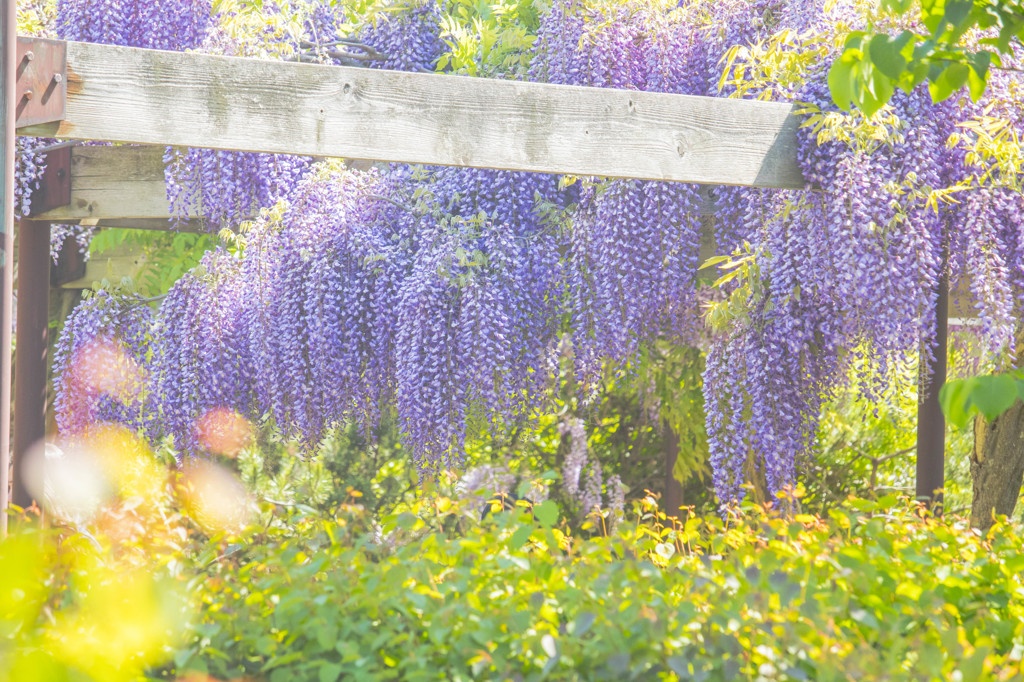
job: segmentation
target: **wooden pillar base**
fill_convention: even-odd
[[[12,502],[21,508],[32,505],[32,496],[23,483],[20,470],[26,456],[46,435],[47,364],[50,268],[50,223],[22,219],[19,224],[18,243],[18,293],[15,366],[14,460],[15,468]]]

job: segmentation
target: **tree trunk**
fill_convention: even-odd
[[[974,423],[975,441],[971,459],[971,474],[973,481],[973,494],[971,516],[971,526],[984,530],[992,525],[994,515],[1012,515],[1024,481],[1024,403],[1018,400],[1011,408],[990,423],[979,415]]]

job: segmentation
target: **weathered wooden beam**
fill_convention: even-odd
[[[114,46],[69,42],[67,119],[24,129],[20,133],[52,137],[197,147],[572,174],[800,189],[805,185],[796,160],[797,119],[787,104],[545,84],[433,74],[421,74],[146,50]]]
[[[190,216],[172,225],[169,204],[166,194],[163,157],[165,148],[153,146],[76,146],[70,149],[70,176],[71,194],[69,203],[32,215],[33,219],[62,223],[83,223],[100,227],[207,232],[212,230],[201,216]]]
[[[208,222],[201,218],[195,218],[180,220],[173,222],[164,217],[153,217],[151,218],[112,219],[102,219],[95,221],[95,226],[101,228],[110,228],[195,233],[217,233],[216,229],[210,226]]]
[[[172,226],[164,179],[164,147],[150,146],[76,146],[71,149],[71,198],[69,204],[33,215],[33,219],[62,223],[80,222],[105,227],[202,232],[208,232],[212,229],[200,215],[193,215]],[[701,208],[703,215],[713,215],[714,209],[709,187],[703,191],[705,201]],[[349,165],[360,168],[369,167],[361,161]]]
[[[71,203],[33,216],[37,219],[58,222],[74,222],[82,220],[170,217],[164,179],[163,147],[137,147],[77,146],[71,149]]]

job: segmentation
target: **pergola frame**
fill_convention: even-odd
[[[13,138],[18,135],[150,145],[156,147],[65,147],[63,165],[32,204],[43,208],[19,224],[19,280],[14,455],[15,464],[44,436],[50,222],[84,222],[103,226],[172,229],[163,178],[163,145],[567,174],[774,188],[807,189],[796,159],[798,120],[790,104],[377,70],[158,51],[84,43],[30,39],[33,52],[65,51],[67,76],[52,75],[48,95],[66,97],[59,117],[25,126],[16,107],[32,100],[19,90],[19,76],[13,34],[16,0],[0,0],[3,35],[2,122],[4,131],[2,270],[0,297],[0,343],[9,350],[13,219]],[[936,397],[945,377],[946,286],[943,282],[938,309],[940,342],[921,396],[918,421],[918,498],[940,506],[944,456],[944,420]],[[0,353],[0,509],[6,509],[9,434],[10,352]],[[32,501],[17,484],[13,502],[21,507]]]

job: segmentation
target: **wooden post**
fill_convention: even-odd
[[[680,442],[678,434],[669,424],[663,423],[664,440],[663,447],[664,460],[665,490],[663,500],[664,510],[667,516],[685,520],[685,516],[682,511],[684,503],[684,493],[682,485],[674,475],[675,465],[679,454]]]
[[[31,506],[33,500],[22,479],[22,466],[28,453],[45,437],[46,411],[50,258],[50,223],[23,219],[19,223],[18,246],[18,297],[15,381],[14,458],[15,471],[12,500],[15,505],[22,507]]]
[[[13,271],[14,181],[15,157],[15,136],[16,36],[17,0],[0,0],[0,129],[2,133],[2,163],[0,167],[0,537],[6,536],[10,462],[11,338]]]
[[[944,249],[936,306],[936,324],[933,357],[929,358],[927,352],[921,352],[920,369],[924,377],[919,390],[916,477],[916,499],[925,503],[937,516],[942,514],[944,478],[945,419],[939,403],[939,392],[945,382],[947,373],[948,285],[947,253]]]

